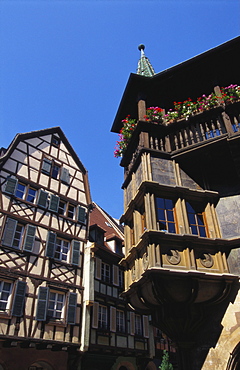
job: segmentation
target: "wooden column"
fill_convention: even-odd
[[[226,131],[230,134],[234,134],[234,132],[232,126],[231,121],[229,117],[226,113],[225,110],[223,113],[222,111],[222,116],[224,124],[226,128]],[[218,98],[220,104],[223,105],[224,103],[224,99],[223,101],[221,91],[219,86],[215,86],[214,89],[214,91]]]
[[[145,121],[146,109],[146,103],[144,99],[140,98],[139,97],[138,104],[138,120],[140,120]]]

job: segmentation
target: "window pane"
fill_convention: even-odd
[[[192,234],[197,235],[198,235],[198,230],[196,226],[192,225],[191,226]]]
[[[173,211],[168,210],[167,213],[167,220],[170,221],[174,221],[174,218]]]
[[[35,199],[36,194],[36,190],[31,188],[29,188],[27,196],[27,199],[26,200],[33,203]]]
[[[20,183],[18,183],[17,188],[15,194],[17,197],[23,199],[25,191],[25,187],[26,189],[25,185],[24,185]]]
[[[162,198],[157,198],[157,207],[161,208],[165,208],[164,201],[164,199]]]
[[[52,178],[57,179],[58,177],[58,175],[60,171],[60,167],[57,165],[53,165],[52,172]]]
[[[169,199],[165,199],[165,203],[166,209],[173,209],[173,201]]]
[[[165,220],[165,213],[163,209],[158,209],[158,219],[161,220]]]
[[[200,225],[199,229],[199,233],[201,237],[206,237],[206,232],[205,227],[201,227]]]
[[[169,223],[168,226],[169,230],[167,230],[171,233],[175,233],[176,232],[175,228],[175,224],[173,223]]]

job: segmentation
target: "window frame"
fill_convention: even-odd
[[[98,328],[101,329],[108,329],[108,307],[103,305],[99,304],[98,309]]]
[[[126,329],[126,321],[125,312],[123,310],[117,309],[116,310],[116,331],[121,333],[125,333]]]
[[[144,335],[143,334],[143,326],[142,319],[141,315],[137,314],[136,313],[134,318],[135,328],[135,335],[140,336]]]
[[[206,211],[202,210],[202,205],[189,201],[185,200],[186,205],[186,209],[189,227],[189,229],[192,235],[196,235],[200,237],[209,237],[209,235],[206,221],[205,216],[205,212]],[[190,218],[191,216],[194,217],[195,223],[193,223]],[[201,234],[200,230],[204,230],[205,235],[201,235]],[[198,221],[202,218],[202,224]],[[191,208],[194,212],[190,212],[190,206]],[[193,231],[195,227],[196,232],[193,232]]]
[[[111,271],[110,264],[106,264],[108,263],[102,261],[101,264],[101,279],[103,282],[110,283],[111,281]]]
[[[13,281],[11,281],[3,279],[4,280],[0,280],[0,307],[3,302],[4,302],[4,305],[6,301],[6,305],[4,309],[0,308],[0,314],[3,313],[10,313],[11,304],[12,300],[13,286]],[[3,288],[4,283],[6,283],[10,284],[10,289],[7,298],[7,300],[3,300],[2,298]]]
[[[54,259],[64,262],[69,262],[70,248],[70,242],[68,240],[61,238],[57,236],[56,239],[55,246]],[[64,252],[64,248],[67,248],[67,253]],[[57,247],[60,247],[60,250],[58,251],[57,252]],[[59,254],[59,257],[56,257],[56,254]],[[65,256],[66,256],[66,259],[62,258]],[[67,243],[67,246],[63,244],[66,243]],[[59,243],[60,240],[60,245]]]
[[[50,288],[49,291],[47,302],[47,306],[46,315],[47,320],[52,321],[64,321],[65,317],[66,296],[66,293],[60,291],[54,290]],[[53,308],[50,309],[49,307],[51,302],[53,302]],[[58,298],[58,297],[62,296],[63,300],[61,302]],[[55,295],[54,301],[52,298],[51,300],[51,295]],[[53,311],[53,315],[49,315],[49,311]],[[59,310],[58,305],[61,305],[61,310]],[[57,316],[57,313],[60,312],[60,317]]]
[[[173,199],[169,198],[160,197],[156,197],[155,200],[156,208],[156,212],[157,224],[160,231],[163,231],[176,234],[178,232],[177,227],[177,221],[175,209],[175,202]],[[164,216],[164,218],[160,219],[160,212],[162,212]],[[159,201],[163,201],[163,208],[159,203],[158,205]],[[172,204],[170,208],[167,203],[171,202]],[[160,224],[164,225],[165,223],[165,228]],[[174,227],[174,231],[170,228]]]

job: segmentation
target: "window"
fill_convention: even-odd
[[[204,222],[204,216],[202,211],[200,207],[195,205],[194,206],[188,202],[186,202],[189,224],[191,232],[193,235],[197,235],[202,237],[206,237],[206,228]]]
[[[52,171],[51,176],[52,178],[57,179],[60,172],[60,168],[61,168],[60,166],[53,163],[52,167]]]
[[[53,146],[58,147],[60,146],[61,141],[59,137],[53,135],[52,138],[52,142],[51,142]]]
[[[11,304],[11,297],[13,289],[13,285],[14,283],[10,281],[0,281],[0,312],[5,312],[9,313],[11,312],[13,316],[21,317],[23,313],[23,309],[25,300],[26,284],[26,283],[27,282],[18,280],[15,284],[15,291],[13,299]]]
[[[60,200],[59,203],[58,209],[58,213],[61,215],[64,215],[65,213],[66,208],[66,204],[65,202]]]
[[[80,241],[76,240],[72,240],[70,249],[70,242],[62,239],[58,237],[56,233],[49,231],[46,243],[45,255],[50,258],[55,258],[62,261],[70,262],[70,263],[78,266],[79,264],[81,248],[81,245]],[[71,250],[71,254],[70,256],[70,252]]]
[[[142,335],[142,325],[141,316],[136,314],[135,315],[135,334],[138,335]]]
[[[55,254],[54,257],[55,258],[62,261],[67,261],[68,259],[69,246],[69,242],[65,240],[58,238],[56,238]]]
[[[172,200],[168,199],[160,198],[156,198],[157,216],[159,227],[160,230],[172,233],[176,233],[175,223],[174,214],[174,203]]]
[[[74,219],[75,212],[75,208],[74,205],[70,204],[68,204],[67,217],[68,217],[72,219]]]
[[[101,267],[101,280],[106,282],[110,282],[110,265],[106,264],[107,263],[102,262]]]
[[[67,323],[72,325],[75,324],[77,304],[77,293],[72,292],[64,293],[48,287],[39,287],[38,296],[37,308],[36,313],[36,320],[41,321],[45,321],[48,319],[66,321]]]
[[[10,294],[11,296],[12,288],[12,283],[10,282],[4,281],[0,281],[0,312],[5,311],[9,308]]]
[[[120,332],[125,332],[125,316],[124,311],[120,310],[116,310],[116,330]]]
[[[120,269],[119,270],[119,287],[124,287],[124,271]]]
[[[33,203],[34,203],[36,196],[37,192],[38,191],[33,188],[29,187],[27,191],[26,200],[27,201]]]
[[[2,243],[5,246],[12,247],[18,249],[22,248],[23,250],[28,251],[32,251],[34,245],[35,239],[36,226],[32,225],[29,224],[25,226],[21,224],[16,220],[9,218],[8,218],[6,222],[3,236]],[[24,232],[25,229],[25,234]]]
[[[64,313],[64,309],[65,297],[63,293],[59,293],[50,291],[49,294],[48,306],[47,315],[48,318],[61,319],[63,318]]]
[[[37,190],[22,183],[20,183],[18,182],[16,187],[15,196],[22,199],[32,203],[34,203],[36,197],[37,191]]]
[[[55,179],[56,179],[60,178],[62,182],[69,184],[70,180],[70,177],[68,169],[64,168],[60,165],[56,163],[52,160],[48,158],[44,157],[46,158],[43,158],[42,167],[42,173],[43,173]]]
[[[12,248],[13,247],[19,249],[21,244],[22,237],[24,228],[23,225],[19,224],[17,224],[13,238]]]
[[[24,184],[20,183],[18,183],[17,186],[15,194],[15,196],[22,199],[24,198],[26,186]]]
[[[107,319],[107,307],[105,306],[99,305],[98,312],[98,327],[100,328],[107,329],[108,322]]]

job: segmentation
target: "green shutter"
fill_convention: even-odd
[[[23,308],[25,300],[26,284],[26,282],[21,281],[17,281],[16,288],[13,305],[12,314],[14,316],[21,317],[23,313]]]
[[[69,184],[70,182],[70,175],[68,169],[62,167],[61,170],[61,174],[60,178],[62,182]]]
[[[8,218],[5,227],[5,229],[2,242],[3,245],[11,247],[13,242],[13,240],[15,233],[17,225],[17,221],[10,218]]]
[[[55,251],[56,238],[56,234],[52,232],[50,232],[49,230],[47,239],[46,244],[46,253],[45,253],[47,257],[52,258],[54,257]]]
[[[67,316],[67,323],[73,325],[74,325],[76,321],[76,317],[77,299],[77,293],[69,293],[68,311]]]
[[[5,186],[5,189],[4,189],[6,193],[13,194],[14,194],[16,189],[17,183],[18,182],[17,179],[13,178],[8,178]]]
[[[28,251],[32,251],[35,239],[36,226],[30,225],[28,223],[26,230],[25,238],[24,239],[23,250]]]
[[[85,224],[86,222],[86,209],[80,206],[78,206],[78,221]]]
[[[58,196],[52,194],[51,193],[50,198],[49,210],[56,212],[58,211],[59,201],[60,200]]]
[[[80,242],[76,240],[73,240],[72,243],[72,252],[71,263],[75,265],[78,265],[79,264],[80,250]]]
[[[47,287],[39,287],[38,299],[36,315],[36,320],[41,321],[45,321],[46,319],[47,308],[48,298],[49,288]]]
[[[46,208],[47,207],[48,193],[42,190],[40,190],[38,195],[38,199],[37,204],[42,207]]]
[[[42,172],[48,175],[50,174],[52,162],[50,159],[46,158],[44,158],[42,164]]]

